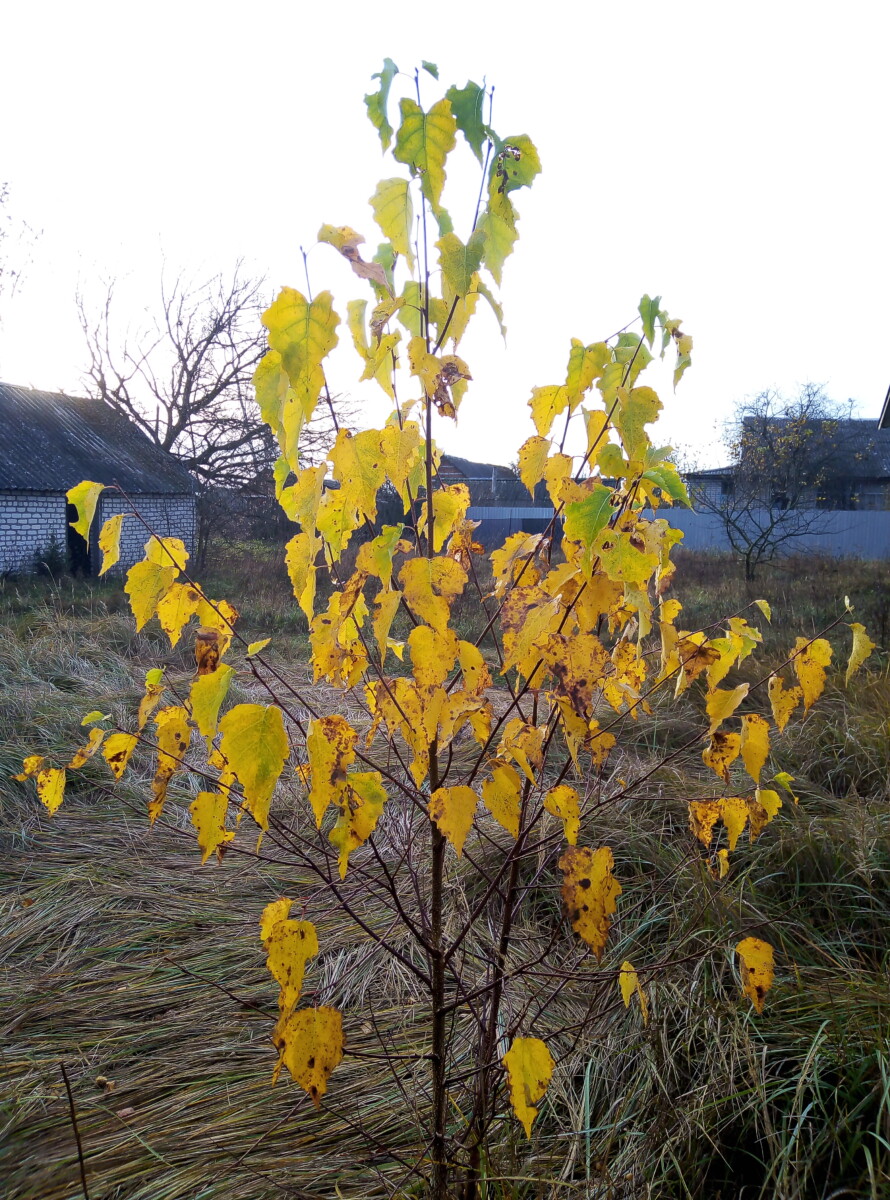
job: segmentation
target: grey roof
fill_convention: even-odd
[[[196,493],[195,481],[176,458],[150,441],[133,423],[100,400],[73,397],[0,383],[0,490],[22,490],[61,493],[83,480],[119,485],[128,493],[187,495]]]
[[[477,462],[453,455],[444,454],[439,469],[440,479],[451,479],[455,471],[467,481],[473,505],[492,504],[497,506],[528,503],[530,499],[528,491],[511,468],[497,464]],[[543,503],[549,503],[542,485]]]
[[[886,430],[890,429],[890,388],[889,386],[885,398],[881,415],[879,419],[878,426],[879,430]]]

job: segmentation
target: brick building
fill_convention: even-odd
[[[99,568],[95,537],[103,521],[115,513],[136,510],[156,534],[181,537],[191,551],[194,543],[196,517],[195,484],[188,472],[174,457],[150,441],[136,426],[101,401],[33,390],[0,383],[0,574],[33,570],[43,556],[64,554],[69,569],[92,573]],[[88,555],[83,539],[69,527],[74,514],[66,500],[67,490],[84,479],[118,486],[126,495],[110,488],[101,494]],[[122,524],[120,567],[126,567],[141,558],[148,535],[144,526],[133,516]]]

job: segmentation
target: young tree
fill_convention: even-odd
[[[385,241],[368,260],[355,229],[324,225],[319,238],[349,259],[367,296],[347,303],[347,323],[361,376],[375,380],[394,404],[385,426],[354,433],[341,427],[324,463],[303,465],[299,436],[324,398],[326,358],[338,345],[340,321],[331,293],[284,288],[264,315],[270,345],[255,374],[259,405],[279,447],[280,504],[298,526],[285,555],[296,600],[308,618],[315,691],[239,634],[235,607],[205,595],[189,573],[182,542],[149,536],[144,559],[127,573],[127,590],[139,629],[156,616],[174,645],[193,618],[196,673],[151,670],[133,727],[113,729],[99,710],[88,714],[89,740],[64,766],[32,755],[22,767],[50,812],[63,800],[66,774],[100,751],[117,779],[142,745],[155,761],[148,818],[166,822],[165,804],[185,793],[203,861],[236,852],[290,862],[319,881],[295,914],[293,895],[272,900],[259,915],[262,949],[278,991],[275,1080],[285,1071],[319,1106],[339,1111],[334,1071],[360,1038],[374,1036],[386,997],[387,964],[409,982],[414,1021],[408,1046],[396,1054],[384,1034],[371,1057],[389,1063],[405,1101],[399,1126],[418,1126],[414,1144],[359,1112],[348,1118],[394,1166],[388,1193],[475,1200],[506,1136],[501,1118],[511,1109],[529,1140],[550,1084],[585,1038],[592,1012],[632,1005],[647,1020],[647,986],[671,961],[624,930],[623,962],[610,952],[610,931],[622,891],[612,847],[598,843],[595,817],[613,804],[652,803],[644,775],[616,780],[604,767],[617,740],[640,713],[686,692],[700,714],[700,728],[668,757],[701,751],[715,794],[689,802],[690,827],[717,879],[746,826],[753,840],[777,814],[783,800],[763,776],[772,743],[764,691],[778,731],[819,697],[833,650],[825,638],[799,639],[782,668],[725,688],[719,685],[758,648],[761,633],[741,613],[697,632],[677,627],[682,605],[669,595],[676,531],[643,511],[685,497],[677,471],[647,433],[662,404],[641,378],[656,346],[677,348],[677,381],[690,362],[691,338],[647,295],[640,305],[641,329],[587,344],[572,339],[564,381],[533,388],[529,405],[537,431],[518,451],[520,477],[531,492],[544,479],[558,512],[548,534],[513,534],[482,569],[464,484],[438,485],[435,433],[466,401],[471,372],[456,350],[481,296],[499,313],[494,288],[518,235],[515,197],[541,170],[536,148],[526,135],[498,137],[481,86],[452,88],[425,109],[419,72],[400,102],[398,131],[389,126],[387,98],[398,69],[387,59],[368,113],[401,172],[379,184],[370,201]],[[313,966],[326,955],[314,918],[333,905],[356,928],[378,963],[358,1013],[335,1008],[336,983],[320,983]],[[462,241],[442,203],[446,173],[459,133],[482,168],[482,202]],[[736,946],[743,991],[760,1013],[773,979],[773,951],[752,917]],[[70,493],[86,534],[101,486],[85,481]],[[399,521],[379,527],[378,495],[386,482],[400,498]],[[569,420],[583,429],[586,450],[574,459],[558,449]],[[456,608],[465,594],[481,620],[473,638],[462,637]],[[254,697],[227,708],[226,695],[237,672],[250,678]],[[107,562],[114,561],[121,523],[114,517],[100,534]],[[346,572],[344,550],[367,525],[376,526]],[[748,781],[728,795],[729,766],[741,755]],[[854,624],[853,672],[870,649],[862,627]],[[533,937],[522,926],[530,907],[544,915]],[[315,602],[319,574],[332,585],[322,606]],[[298,791],[297,803],[280,808],[275,791]],[[565,522],[560,551],[551,538],[557,519]],[[768,605],[755,601],[747,615],[768,616]],[[300,1002],[306,973],[315,1003]],[[799,683],[787,687],[783,673],[792,663]],[[571,995],[570,1017],[555,1002]],[[338,488],[324,488],[329,467]],[[728,847],[714,845],[722,826]]]
[[[743,562],[746,580],[753,581],[760,566],[782,555],[805,548],[807,538],[824,526],[824,510],[847,506],[858,446],[844,420],[850,417],[851,404],[842,405],[828,399],[821,385],[807,384],[791,399],[769,390],[738,405],[726,432],[725,442],[731,461],[731,475],[718,490],[701,474],[689,483],[694,507],[717,516],[733,550]]]

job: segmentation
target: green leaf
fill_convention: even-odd
[[[364,99],[370,121],[378,131],[384,152],[389,146],[392,138],[393,130],[388,120],[387,109],[388,98],[392,80],[398,72],[398,66],[389,58],[385,58],[382,72],[373,75],[371,79],[380,79],[380,86],[378,92],[365,95]]]
[[[504,138],[492,163],[489,184],[490,193],[508,193],[524,186],[529,186],[542,169],[538,153],[532,141],[527,135]]]
[[[569,503],[565,507],[565,517],[564,534],[569,540],[579,542],[586,552],[583,561],[588,573],[591,568],[591,547],[598,534],[608,523],[614,511],[611,504],[612,490],[608,487],[598,483],[588,496],[581,500]]]
[[[435,242],[439,252],[440,265],[444,277],[458,297],[465,297],[470,291],[474,276],[482,262],[485,246],[485,232],[478,227],[471,235],[465,246],[454,233],[449,233]]]
[[[411,271],[414,269],[414,258],[411,243],[411,238],[413,231],[413,204],[408,180],[400,178],[392,178],[380,181],[374,194],[369,201],[376,221],[384,235],[390,242],[394,251],[405,258]]]
[[[653,345],[655,332],[655,322],[660,313],[661,297],[650,298],[647,293],[641,299],[638,310],[642,319],[644,335],[651,349]]]
[[[691,508],[687,491],[684,483],[673,464],[664,463],[660,466],[652,468],[644,472],[642,478],[654,483],[673,502],[677,502]]]
[[[488,136],[488,130],[483,121],[483,106],[485,95],[485,89],[469,80],[463,89],[459,89],[453,86],[447,90],[446,97],[450,102],[457,125],[479,162],[483,162],[482,148]]]
[[[408,166],[414,175],[420,175],[423,193],[431,203],[434,210],[438,209],[445,180],[445,162],[456,141],[456,124],[448,99],[439,100],[426,114],[411,98],[403,98],[400,102],[401,124],[396,136],[396,143],[393,153],[396,160]]]
[[[437,64],[423,60],[421,64],[423,69],[427,72],[434,78],[438,80],[439,76]]]
[[[488,205],[478,224],[478,228],[483,229],[486,236],[484,261],[486,266],[499,286],[502,282],[502,271],[505,260],[511,253],[519,235],[516,227],[517,215],[511,201],[505,194],[496,193],[490,196]]]
[[[507,331],[503,319],[503,308],[492,292],[484,282],[477,277],[474,286],[476,291],[486,299],[495,315],[498,322],[501,334],[506,343]]]

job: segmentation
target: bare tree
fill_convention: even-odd
[[[9,210],[9,188],[7,183],[0,183],[0,305],[13,296],[20,282],[36,236],[35,231],[26,223],[15,217]],[[2,318],[2,308],[0,308],[0,318]]]
[[[843,405],[828,399],[821,384],[805,384],[793,399],[768,390],[740,404],[727,427],[725,441],[733,465],[725,472],[689,472],[688,481],[694,508],[717,515],[733,550],[743,562],[746,580],[754,580],[759,566],[804,545],[805,539],[823,527],[825,510],[848,506],[859,446],[849,424],[851,404]]]
[[[219,274],[197,285],[178,275],[171,287],[162,278],[159,310],[141,329],[119,331],[115,284],[110,284],[99,313],[90,311],[82,295],[76,299],[90,360],[84,383],[90,392],[133,421],[154,442],[178,457],[203,487],[245,487],[271,466],[276,456],[274,443],[262,422],[254,398],[252,379],[254,370],[265,350],[265,333],[260,319],[263,306],[263,282],[245,278],[240,261],[230,275]]]

